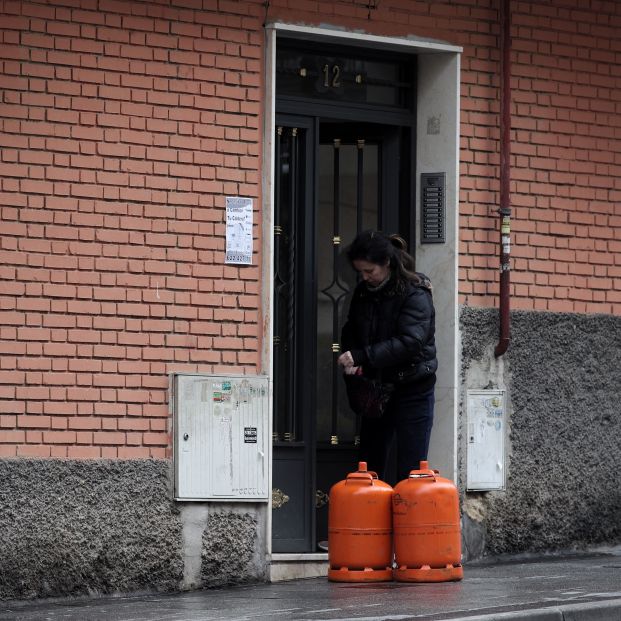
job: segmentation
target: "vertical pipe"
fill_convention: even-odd
[[[500,122],[501,126],[500,163],[500,207],[498,211],[500,218],[500,279],[499,308],[500,330],[499,339],[494,352],[496,357],[502,356],[508,349],[510,338],[510,221],[511,214],[510,199],[510,166],[511,92],[510,79],[511,71],[510,58],[511,44],[510,29],[511,25],[510,14],[510,0],[500,0],[500,31],[501,65],[501,99]]]

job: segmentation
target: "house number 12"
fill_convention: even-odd
[[[338,88],[341,86],[340,77],[340,73],[341,69],[339,65],[331,65],[326,64],[323,66],[324,82],[324,87]]]

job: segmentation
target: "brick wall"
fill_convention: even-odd
[[[496,306],[498,286],[498,29],[496,0],[423,1],[383,0],[375,10],[362,1],[261,0],[195,0],[125,3],[112,0],[55,1],[50,3],[6,1],[0,5],[0,219],[0,455],[91,457],[160,457],[168,454],[167,374],[172,371],[237,372],[257,370],[261,339],[259,225],[256,231],[256,266],[245,268],[223,266],[225,195],[240,195],[255,198],[255,221],[259,224],[263,31],[264,19],[316,24],[329,23],[382,35],[431,37],[463,46],[460,207],[460,300],[474,306]],[[543,4],[513,1],[512,308],[621,314],[621,38],[621,2],[591,0],[583,3],[556,0]]]
[[[259,2],[221,3],[221,11],[200,10],[201,2],[119,2],[113,0],[62,2],[2,2],[0,20],[0,175],[1,179],[0,302],[0,456],[107,457],[164,457],[169,447],[167,389],[170,371],[256,372],[259,346],[259,253],[253,267],[223,266],[225,195],[252,197],[258,210],[262,38]]]
[[[527,2],[512,1],[512,163],[511,203],[513,208],[511,294],[511,308],[584,313],[621,314],[621,46],[621,3],[610,0]],[[498,306],[499,232],[497,208],[499,204],[499,0],[459,0],[439,2],[416,0],[384,0],[369,10],[367,0],[301,1],[271,0],[269,18],[310,23],[334,23],[375,34],[401,36],[416,35],[462,46],[460,186],[460,303],[485,307]],[[299,7],[295,12],[288,5]]]
[[[513,209],[512,230],[512,308],[562,312],[621,314],[621,36],[621,4],[617,2],[583,2],[578,11],[575,3],[556,0],[545,5],[535,2],[512,2],[512,140],[511,201]],[[492,48],[467,46],[463,78],[462,112],[460,293],[462,301],[475,306],[495,306],[498,289],[498,224],[494,215],[498,199],[497,51]]]

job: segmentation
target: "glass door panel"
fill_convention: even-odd
[[[339,354],[340,331],[345,320],[351,294],[356,284],[356,276],[345,257],[345,248],[359,231],[378,227],[379,207],[379,144],[366,141],[363,137],[356,139],[343,139],[336,137],[330,142],[322,142],[319,147],[318,173],[317,296],[317,442],[322,443],[353,445],[357,443],[357,421],[348,406],[344,387],[336,361]]]

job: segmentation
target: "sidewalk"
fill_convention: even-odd
[[[36,602],[0,602],[0,621],[243,621],[257,620],[334,621],[338,620],[379,621],[385,620],[446,621],[621,621],[621,548],[608,553],[555,557],[508,559],[495,562],[475,562],[465,565],[465,576],[462,582],[430,584],[377,583],[373,584],[331,583],[325,578],[317,578],[169,595],[161,594]]]

